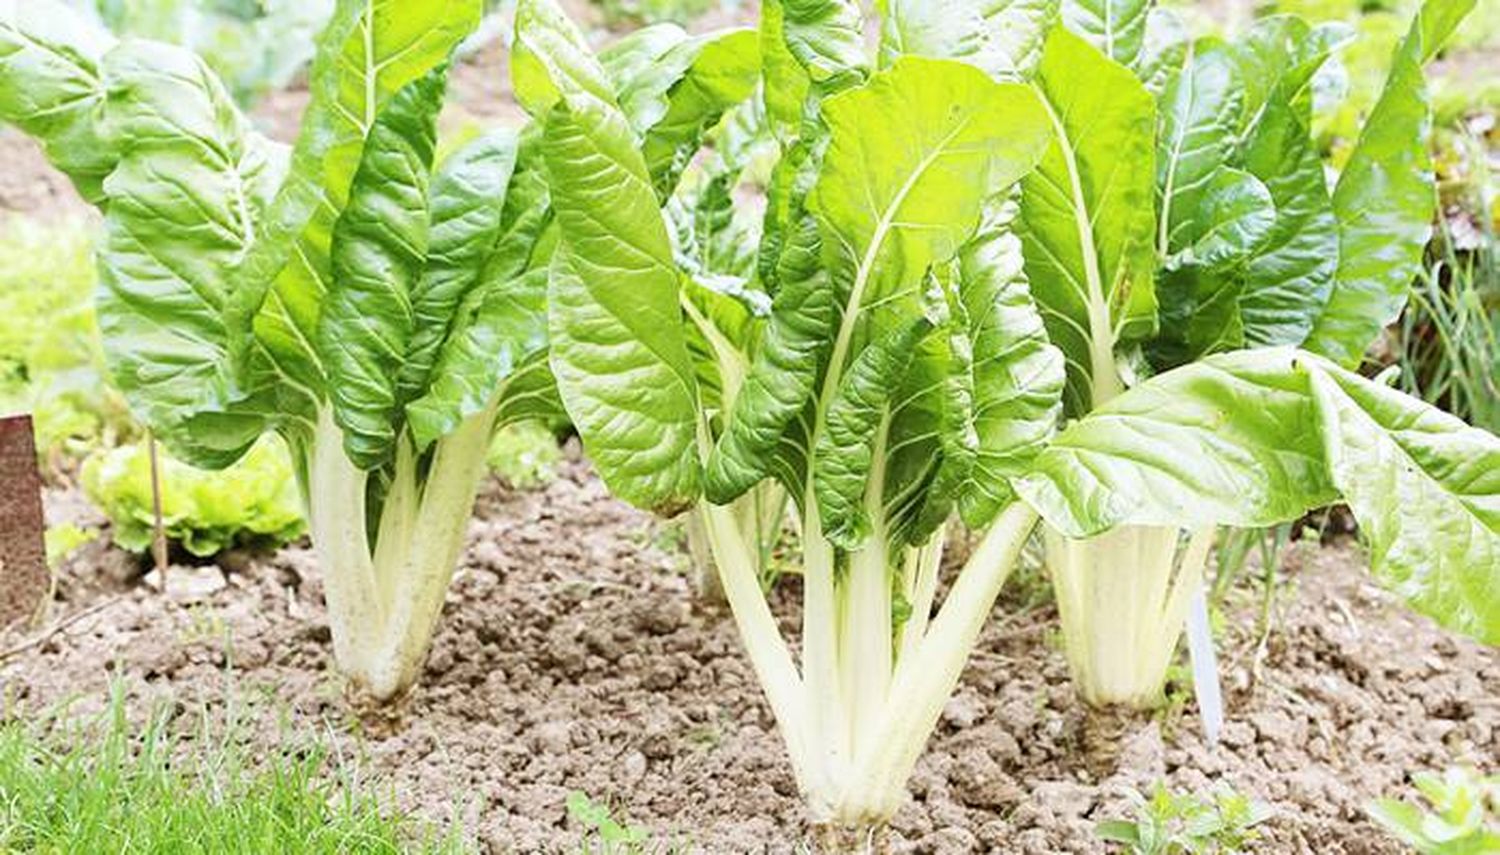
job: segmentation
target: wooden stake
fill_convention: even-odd
[[[158,451],[154,435],[148,431],[147,436],[154,521],[154,530],[152,552],[162,592],[166,590],[166,577],[168,566],[167,542],[164,529]]]
[[[48,601],[51,590],[51,575],[45,560],[44,519],[41,498],[42,484],[38,467],[31,417],[26,415],[0,418],[0,548],[0,629],[18,621],[29,621],[39,616]]]

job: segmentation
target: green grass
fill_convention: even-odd
[[[1437,254],[1413,285],[1410,304],[1402,318],[1398,354],[1400,388],[1491,432],[1500,432],[1500,263],[1496,260],[1495,236],[1486,234],[1478,251],[1466,253],[1455,252],[1451,238],[1444,228],[1435,242]]]
[[[16,720],[0,725],[0,851],[61,855],[65,853],[172,853],[178,855],[253,853],[451,853],[466,851],[452,834],[442,837],[412,819],[391,813],[359,783],[355,766],[340,760],[313,737],[293,738],[296,747],[268,753],[251,751],[242,744],[244,725],[233,707],[176,714],[160,708],[133,726],[122,690],[116,688],[104,713],[80,720],[56,711],[29,723]]]

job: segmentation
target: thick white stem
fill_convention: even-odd
[[[1137,709],[1149,709],[1161,704],[1168,669],[1182,631],[1187,604],[1202,575],[1213,532],[1211,528],[1195,531],[1185,549],[1179,549],[1181,531],[1175,527],[1123,526],[1090,539],[1074,540],[1047,529],[1047,559],[1058,603],[1065,649],[1078,693],[1087,702],[1096,706],[1121,705]]]
[[[461,550],[494,420],[492,409],[466,420],[455,432],[438,443],[426,477],[419,482],[414,452],[408,445],[400,447],[380,517],[373,555],[366,523],[367,474],[352,463],[343,449],[343,435],[328,411],[321,412],[307,466],[309,527],[322,572],[336,662],[341,672],[357,687],[382,701],[404,693],[417,678]]]
[[[369,660],[384,619],[373,562],[369,551],[366,521],[366,474],[350,461],[343,447],[343,435],[326,409],[320,413],[310,450],[310,460],[306,468],[309,498],[307,513],[311,537],[322,573],[335,658],[341,671],[357,680],[367,676]]]
[[[704,503],[704,517],[715,564],[741,638],[787,747],[799,785],[811,798],[817,791],[808,770],[810,757],[807,727],[808,717],[803,685],[789,650],[760,587],[753,551],[737,525],[731,509]]]
[[[1027,505],[1017,502],[1002,512],[989,529],[959,575],[915,654],[898,663],[888,702],[883,707],[878,728],[850,771],[838,810],[839,821],[850,826],[881,824],[896,812],[904,798],[906,782],[947,701],[957,685],[962,670],[999,593],[1039,517]]]
[[[901,650],[898,661],[904,660],[914,656],[927,630],[938,583],[939,572],[946,543],[946,526],[940,528],[925,545],[907,550],[906,563],[909,580],[909,590],[908,599],[912,609],[911,616],[901,630]]]
[[[369,691],[380,699],[391,698],[407,690],[417,680],[461,552],[495,422],[492,409],[467,419],[451,434],[438,442],[418,500],[412,525],[392,532],[382,527],[380,539],[398,536],[402,542],[388,552],[382,542],[376,557],[394,562],[394,566],[376,566],[389,597],[380,647],[371,666]],[[414,466],[409,483],[416,483]]]
[[[810,792],[827,793],[835,789],[835,782],[848,762],[841,711],[845,706],[839,678],[837,636],[839,619],[835,595],[835,558],[833,548],[824,536],[816,500],[809,488],[805,497],[805,513],[801,543],[803,552],[803,619],[802,658],[807,708],[810,716],[810,749],[816,758],[809,771],[814,778]],[[832,810],[831,800],[823,798],[812,806],[815,822],[824,822]]]
[[[859,757],[877,736],[881,712],[888,700],[893,666],[891,576],[886,532],[878,525],[877,531],[864,546],[850,555],[847,603],[848,645],[840,651],[841,667],[846,671],[851,692],[847,706],[849,756]]]

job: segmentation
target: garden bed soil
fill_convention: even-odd
[[[457,820],[483,852],[576,852],[581,830],[566,818],[565,796],[576,789],[614,805],[662,839],[702,852],[793,852],[810,838],[798,796],[769,713],[725,612],[694,600],[675,529],[613,500],[585,463],[574,460],[541,492],[514,492],[487,481],[421,685],[390,719],[357,718],[334,677],[318,573],[305,545],[221,567],[172,567],[165,595],[141,580],[124,585],[120,553],[95,545],[67,565],[52,619],[93,611],[0,664],[0,691],[13,715],[73,699],[76,714],[102,707],[112,682],[124,686],[138,711],[159,703],[220,709],[231,701],[258,712],[246,738],[266,749],[320,733],[344,756],[358,756],[397,806],[441,825]],[[1096,778],[1082,750],[1086,727],[1054,638],[1055,615],[1037,576],[1024,574],[1007,588],[911,782],[912,797],[888,831],[891,852],[1103,852],[1092,823],[1129,813],[1128,793],[1164,780],[1181,792],[1228,786],[1274,807],[1258,852],[1398,853],[1367,819],[1362,807],[1377,795],[1399,792],[1410,773],[1465,762],[1493,767],[1500,750],[1500,655],[1407,613],[1369,582],[1355,548],[1294,549],[1269,643],[1252,683],[1259,591],[1247,586],[1231,594],[1222,653],[1230,711],[1221,746],[1206,747],[1190,702],[1123,727],[1117,771]],[[789,630],[797,619],[797,581],[784,578],[774,601]],[[69,514],[70,492],[48,497],[55,513]]]

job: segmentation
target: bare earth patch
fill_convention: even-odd
[[[610,498],[585,464],[574,462],[548,489],[530,494],[487,485],[423,681],[393,721],[361,722],[348,710],[334,676],[318,577],[309,552],[299,547],[241,565],[226,577],[219,568],[173,568],[166,595],[140,584],[121,591],[118,565],[94,550],[68,568],[54,617],[107,606],[0,664],[0,692],[11,715],[75,698],[79,712],[102,705],[110,679],[119,677],[137,699],[213,706],[234,698],[262,698],[263,720],[251,740],[274,741],[289,728],[326,730],[338,750],[363,757],[400,806],[441,824],[456,818],[490,852],[566,851],[579,840],[563,808],[570,789],[618,805],[635,821],[703,852],[790,852],[807,840],[801,805],[771,720],[726,613],[693,603],[679,555],[660,524]],[[1207,749],[1190,707],[1125,726],[1118,772],[1095,780],[1079,752],[1084,727],[1059,651],[1048,643],[1051,606],[1024,606],[1025,587],[1009,587],[912,782],[913,799],[898,813],[890,837],[893,852],[1101,852],[1091,825],[1127,813],[1126,793],[1163,778],[1176,789],[1206,791],[1219,781],[1274,805],[1265,851],[1335,853],[1398,852],[1362,814],[1367,800],[1401,787],[1406,773],[1464,762],[1493,764],[1500,751],[1500,655],[1407,614],[1369,583],[1354,549],[1295,553],[1282,614],[1253,684],[1250,677],[1258,591],[1236,592],[1223,657],[1230,707],[1224,742]],[[796,619],[797,583],[784,579],[776,607],[790,623]]]

